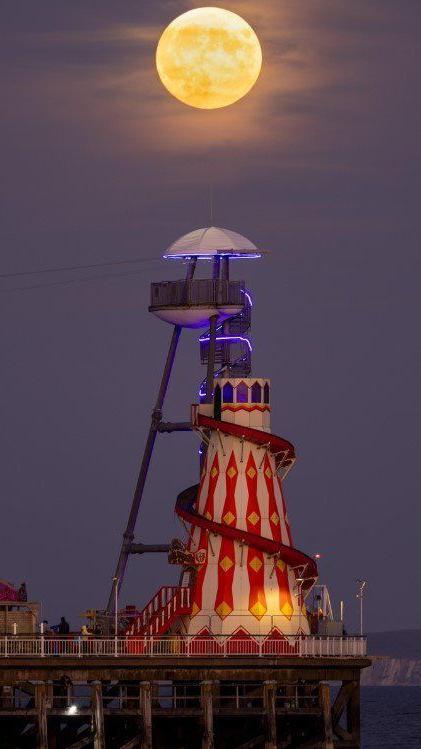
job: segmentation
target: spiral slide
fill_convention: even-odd
[[[175,510],[177,515],[190,524],[206,529],[210,532],[232,539],[271,555],[276,555],[290,567],[301,567],[300,573],[303,579],[302,590],[305,591],[312,587],[318,574],[317,565],[314,559],[295,548],[250,532],[208,519],[198,513],[195,507],[199,485],[197,484],[186,489],[178,495]],[[281,437],[256,429],[228,422],[217,420],[198,414],[198,426],[209,429],[216,430],[265,447],[272,453],[285,455],[284,460],[292,462],[295,457],[293,445]]]

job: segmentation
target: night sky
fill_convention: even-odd
[[[366,622],[368,630],[421,627],[421,601],[418,593],[420,561],[420,211],[420,133],[421,5],[419,0],[242,0],[219,4],[246,17],[261,40],[264,62],[261,76],[251,94],[225,110],[192,110],[171,97],[158,80],[153,55],[161,31],[174,16],[200,4],[170,0],[37,0],[4,0],[0,12],[1,274],[133,259],[142,262],[40,275],[0,277],[0,343],[1,473],[0,578],[27,583],[30,599],[43,601],[45,617],[53,624],[63,614],[79,627],[81,611],[106,603],[171,329],[148,313],[150,281],[174,279],[184,270],[159,259],[168,244],[185,232],[209,224],[209,184],[214,186],[214,223],[241,232],[269,253],[263,261],[235,265],[235,276],[246,278],[253,292],[254,375],[272,378],[272,430],[294,442],[299,458],[284,487],[296,545],[309,553],[322,553],[321,572],[337,607],[343,597],[350,631],[357,625],[356,577],[367,577]],[[173,512],[177,492],[197,481],[197,436],[160,435],[137,528],[137,540],[163,542],[184,532]],[[196,333],[185,332],[163,418],[186,420],[202,376]],[[168,567],[165,557],[131,558],[121,601],[143,604],[160,585],[177,580],[178,568]]]

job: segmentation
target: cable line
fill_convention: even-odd
[[[44,288],[48,288],[63,285],[67,285],[81,283],[101,279],[122,277],[126,277],[132,275],[142,275],[145,271],[150,269],[143,268],[142,270],[134,270],[121,273],[113,273],[103,274],[73,279],[64,280],[48,283],[35,284],[33,285],[18,287],[14,287],[7,289],[0,289],[0,293],[9,293],[17,291],[23,291]]]
[[[93,268],[124,264],[146,262],[156,262],[161,260],[161,258],[152,257],[154,258],[145,258],[125,259],[113,261],[106,261],[98,263],[82,265],[55,267],[38,270],[24,271],[0,274],[0,278],[10,278],[14,277],[35,275],[47,273],[51,273],[65,271],[70,271],[88,269],[93,269]]]

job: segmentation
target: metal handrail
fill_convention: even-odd
[[[206,306],[217,306],[231,305],[240,307],[244,306],[244,292],[245,286],[243,281],[232,281],[221,279],[199,279],[189,281],[185,280],[151,283],[151,299],[150,308],[185,306],[189,307]]]
[[[142,611],[138,613],[130,625],[126,633],[128,636],[140,636],[144,635],[155,636],[160,635],[171,618],[178,613],[186,613],[190,608],[190,588],[183,586],[163,586],[154,596]]]
[[[96,657],[222,657],[226,658],[251,656],[264,657],[300,657],[359,658],[367,655],[367,639],[361,636],[319,636],[315,635],[287,636],[282,639],[259,635],[254,635],[249,637],[221,636],[180,635],[108,637],[80,636],[59,637],[40,635],[35,637],[5,636],[0,638],[0,658],[77,657],[77,658]]]

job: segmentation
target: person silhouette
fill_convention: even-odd
[[[69,624],[66,620],[64,616],[62,616],[58,627],[58,633],[61,635],[65,635],[69,634],[70,629]]]

